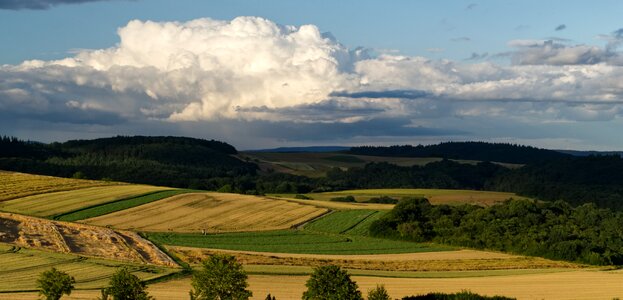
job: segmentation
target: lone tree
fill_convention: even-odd
[[[37,287],[39,290],[39,294],[45,297],[46,300],[57,300],[61,298],[64,293],[69,296],[74,288],[75,278],[64,272],[60,271],[53,267],[51,270],[45,271],[41,274],[37,281]]]
[[[384,286],[385,285],[377,285],[376,288],[368,290],[368,294],[367,299],[370,300],[391,300],[391,298],[388,293]]]
[[[241,264],[237,262],[235,257],[228,255],[221,255],[217,254],[212,256],[203,262],[203,269],[194,273],[191,281],[192,289],[190,293],[191,300],[244,300],[248,299],[252,296],[252,292],[246,289],[248,287],[247,280],[247,276],[243,269]]]
[[[109,285],[109,287],[102,290],[102,300],[107,300],[111,298],[114,300],[150,300],[154,297],[149,296],[145,289],[145,284],[136,276],[129,271],[126,267],[122,267],[115,272],[111,278]]]
[[[313,273],[307,282],[306,285],[308,289],[303,294],[303,300],[327,300],[331,299],[340,300],[363,300],[362,293],[358,291],[358,287],[356,283],[352,281],[349,274],[338,266],[333,265],[329,265],[315,268]]]

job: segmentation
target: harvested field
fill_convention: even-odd
[[[68,273],[76,278],[76,288],[82,289],[89,288],[100,288],[106,286],[112,274],[121,266],[126,266],[135,275],[144,280],[161,277],[177,270],[154,266],[127,264],[106,260],[81,257],[81,256],[13,247],[9,247],[5,244],[0,244],[0,299],[17,299],[16,295],[6,294],[1,294],[2,292],[32,290],[36,290],[36,280],[42,272],[54,267]]]
[[[290,228],[326,213],[327,209],[285,201],[268,199],[263,197],[222,193],[191,193],[172,197],[136,207],[83,221],[85,223],[103,226],[110,226],[115,228],[146,231],[175,232],[225,232],[258,231]]]
[[[301,266],[310,266],[315,267],[330,264],[338,265],[345,268],[363,270],[427,272],[500,270],[535,269],[562,269],[569,268],[573,269],[587,267],[582,265],[559,261],[555,261],[534,257],[516,256],[499,253],[469,250],[417,253],[368,255],[324,255],[256,252],[244,251],[233,251],[169,246],[168,249],[181,259],[192,265],[197,265],[211,255],[218,253],[225,253],[236,256],[238,260],[245,265]]]
[[[53,216],[87,207],[135,196],[167,189],[168,188],[143,185],[122,185],[118,186],[107,186],[86,188],[75,190],[42,194],[1,202],[0,203],[0,210],[4,211],[36,216],[43,217],[48,217]]]
[[[527,197],[519,196],[513,193],[485,191],[465,190],[435,189],[365,189],[361,190],[349,190],[334,192],[304,194],[315,200],[328,201],[332,198],[351,195],[358,201],[365,201],[374,197],[387,196],[399,199],[405,197],[426,197],[433,204],[474,204],[488,206],[512,198],[518,199]],[[275,195],[284,197],[293,198],[295,195],[287,194]]]
[[[193,233],[149,233],[148,238],[160,244],[167,245],[247,251],[289,253],[326,254],[342,255],[361,254],[380,254],[425,252],[454,250],[454,247],[428,243],[418,243],[403,241],[381,239],[363,236],[336,234],[332,234],[302,230],[275,230],[277,231],[245,232],[214,234],[205,235]]]
[[[314,206],[321,207],[338,210],[390,210],[395,206],[392,204],[384,204],[368,203],[336,202],[320,200],[310,200],[294,199],[295,195],[291,194],[285,194],[283,195],[269,196],[269,198],[277,200],[283,200],[291,202]]]
[[[110,213],[123,210],[156,201],[176,195],[191,192],[188,190],[178,189],[176,190],[169,190],[159,191],[147,194],[106,203],[81,209],[60,215],[57,215],[54,219],[65,221],[76,221],[84,219],[91,218]]]
[[[63,178],[50,176],[36,175],[14,172],[0,171],[0,201],[4,201],[12,199],[20,198],[32,195],[86,188],[99,186],[122,185],[123,183],[88,180]]]
[[[114,231],[110,229],[80,224],[53,221],[7,213],[0,213],[0,242],[7,243],[21,247],[48,250],[63,253],[70,253],[93,257],[112,259],[130,262],[159,265],[173,267],[178,267],[175,262],[151,243],[133,232]]]
[[[422,294],[436,291],[450,293],[466,290],[485,295],[501,295],[509,297],[515,297],[520,300],[527,299],[539,299],[556,300],[571,299],[578,300],[601,299],[611,299],[623,296],[623,272],[581,270],[565,272],[522,274],[503,276],[460,278],[399,278],[364,276],[352,276],[364,294],[378,284],[383,284],[392,298],[400,298],[407,295]],[[253,293],[252,299],[264,299],[268,293],[281,300],[288,300],[301,299],[302,293],[306,290],[305,283],[309,276],[263,275],[248,275],[249,288]],[[188,292],[191,288],[189,278],[186,278],[148,285],[148,292],[158,300],[177,300],[188,299]],[[69,296],[62,299],[93,299],[100,295],[98,290],[90,291],[75,291]],[[14,299],[18,298],[24,300],[37,299],[37,293],[21,293],[17,294],[0,294],[0,299]]]

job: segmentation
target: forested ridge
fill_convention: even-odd
[[[419,145],[415,146],[409,145],[379,146],[365,146],[353,147],[347,152],[352,154],[363,155],[393,157],[437,157],[449,159],[456,159],[498,162],[521,164],[535,163],[568,157],[572,155],[552,150],[540,149],[535,147],[503,143],[496,143],[478,142],[474,141],[472,142],[445,142],[433,145]]]
[[[280,173],[259,173],[256,163],[241,160],[234,156],[238,151],[232,146],[223,142],[182,137],[119,137],[46,144],[24,141],[9,137],[0,137],[0,169],[65,177],[77,176],[92,179],[103,179],[177,187],[254,194],[279,193],[300,193],[372,188],[436,188],[504,191],[548,201],[564,200],[575,206],[593,202],[599,207],[623,210],[623,158],[617,155],[576,157],[548,150],[504,144],[484,144],[480,142],[444,143],[438,147],[426,146],[426,149],[478,149],[495,149],[496,161],[518,161],[501,159],[505,152],[511,158],[521,156],[522,150],[526,156],[539,163],[526,163],[523,167],[511,169],[484,160],[475,164],[467,164],[448,159],[419,166],[402,166],[381,162],[344,170],[337,168],[329,171],[325,177],[311,178]],[[471,154],[467,150],[465,155],[457,158],[467,159]],[[423,146],[410,147],[417,149]]]
[[[0,139],[0,169],[65,177],[81,177],[93,179],[102,179],[178,187],[205,188],[217,188],[222,186],[222,181],[230,181],[239,176],[255,175],[257,166],[240,160],[230,155],[238,153],[233,146],[219,141],[179,137],[145,137],[141,136],[129,137],[119,136],[117,137],[88,140],[76,140],[63,143],[54,143],[48,144],[20,141],[14,138],[4,137]]]

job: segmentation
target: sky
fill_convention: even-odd
[[[243,150],[283,146],[428,144],[437,142],[470,140],[516,143],[554,149],[599,150],[623,150],[623,139],[619,138],[623,123],[623,22],[620,17],[622,1],[347,1],[139,0],[0,0],[0,134],[45,142],[123,135],[177,135],[223,140]]]

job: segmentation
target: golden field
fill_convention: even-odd
[[[2,202],[0,202],[0,210],[4,211],[36,216],[43,217],[47,217],[73,211],[82,208],[114,201],[144,194],[159,191],[166,190],[167,188],[145,185],[126,184],[128,185],[122,185],[91,187],[73,190],[40,194],[25,197]]]
[[[607,271],[579,270],[566,272],[484,277],[458,278],[400,278],[365,276],[353,276],[364,295],[378,284],[384,284],[392,298],[400,298],[407,295],[422,294],[434,291],[451,293],[466,290],[485,295],[502,295],[519,299],[539,299],[556,300],[571,299],[578,300],[601,299],[610,299],[623,296],[623,271]],[[264,299],[269,292],[280,300],[301,299],[308,276],[266,275],[249,275],[249,288],[254,294],[252,299]],[[188,293],[191,288],[189,278],[153,284],[148,289],[151,295],[157,299],[170,300],[188,300]],[[62,299],[93,299],[100,295],[98,289],[88,291],[74,291],[72,295]],[[16,294],[0,294],[0,299],[21,299],[26,300],[37,299],[37,293],[18,293]]]
[[[15,172],[0,171],[0,201],[4,201],[33,195],[61,191],[73,190],[98,186],[121,185],[123,183],[89,180],[75,179],[38,175]]]
[[[323,208],[280,200],[274,200],[257,196],[209,192],[211,193],[195,193],[179,195],[125,210],[81,221],[88,224],[131,230],[167,232],[167,231],[180,232],[222,232],[257,231],[287,229],[324,214],[329,211]]]

